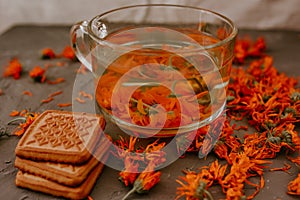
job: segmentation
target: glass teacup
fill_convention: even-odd
[[[237,29],[231,20],[217,13],[204,9],[186,6],[172,5],[137,5],[117,9],[101,14],[88,21],[83,21],[73,26],[71,32],[72,44],[79,59],[93,74],[96,88],[95,93],[96,99],[101,111],[105,115],[107,120],[111,121],[124,131],[137,133],[146,137],[167,137],[196,130],[201,127],[212,122],[224,111],[226,102],[226,93],[233,57],[234,42],[237,34]]]

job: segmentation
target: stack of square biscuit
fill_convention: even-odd
[[[110,142],[103,134],[105,123],[103,116],[83,113],[76,113],[64,111],[52,111],[50,110],[43,113],[36,119],[26,131],[16,147],[16,154],[15,167],[19,169],[16,178],[16,185],[24,188],[70,199],[83,199],[87,197],[91,191],[104,166],[99,160],[104,161],[106,158]]]

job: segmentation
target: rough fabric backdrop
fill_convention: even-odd
[[[0,33],[12,26],[18,24],[69,24],[73,24],[78,21],[89,19],[96,15],[108,10],[123,6],[150,3],[160,3],[181,4],[195,6],[213,10],[222,14],[230,18],[236,23],[239,28],[264,29],[279,29],[300,30],[300,14],[299,10],[300,6],[300,0],[215,0],[109,0],[111,1],[103,0],[45,0],[9,0],[0,0]],[[187,16],[178,16],[178,20],[179,20]]]

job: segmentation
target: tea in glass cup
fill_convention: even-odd
[[[132,6],[116,9],[99,15],[88,21],[84,21],[74,25],[71,31],[72,43],[79,60],[93,73],[95,81],[95,96],[101,111],[107,119],[125,131],[138,133],[147,137],[167,137],[195,130],[214,121],[225,110],[227,87],[229,80],[233,56],[234,41],[237,34],[237,29],[231,20],[217,13],[204,9],[186,6],[154,4],[156,5],[142,5]]]

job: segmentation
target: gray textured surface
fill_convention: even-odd
[[[47,109],[59,109],[55,104],[72,101],[72,90],[74,79],[76,75],[75,71],[81,65],[78,63],[73,63],[66,60],[62,60],[44,61],[39,58],[39,51],[46,47],[50,47],[59,52],[69,43],[69,27],[47,27],[19,26],[11,29],[0,36],[0,75],[11,57],[17,56],[23,64],[27,72],[18,80],[0,77],[0,87],[4,93],[0,98],[0,120],[2,124],[10,120],[9,114],[13,109],[20,110],[30,107],[32,111],[42,112]],[[266,40],[269,54],[275,57],[275,66],[281,71],[285,72],[289,75],[300,75],[300,32],[292,32],[270,31],[266,32],[248,31],[241,31],[240,34],[250,34],[254,38],[257,36],[263,36]],[[13,166],[15,155],[14,150],[19,139],[18,137],[0,138],[0,199],[10,200],[59,199],[57,198],[23,189],[17,188],[14,183],[17,170]],[[162,175],[161,182],[147,195],[132,195],[130,199],[161,199],[163,200],[174,199],[177,185],[174,180],[180,175],[182,175],[181,170],[187,168],[196,168],[210,163],[216,159],[212,156],[208,156],[207,160],[199,160],[196,155],[192,154],[178,160],[175,163],[162,170]],[[287,183],[296,177],[297,170],[294,166],[291,170],[292,175],[282,172],[266,172],[264,176],[266,184],[255,199],[277,199],[288,200],[297,198],[286,195],[286,191]],[[91,194],[94,200],[114,200],[121,199],[128,190],[117,180],[118,172],[108,167],[106,167],[97,182]],[[49,78],[63,77],[66,78],[66,82],[56,85],[51,85],[35,83],[28,77],[28,72],[34,65],[43,65],[50,62],[54,64],[58,61],[65,61],[68,65],[61,67],[54,67],[49,70],[47,74]],[[49,93],[62,89],[64,93],[55,97],[55,101],[42,105],[39,103],[41,99],[45,99]],[[275,160],[271,167],[282,167],[284,162],[291,163],[282,156]],[[211,190],[216,199],[224,198],[219,187],[213,187]],[[25,90],[29,90],[33,93],[32,97],[21,94]],[[66,110],[71,110],[71,106],[63,109]]]

